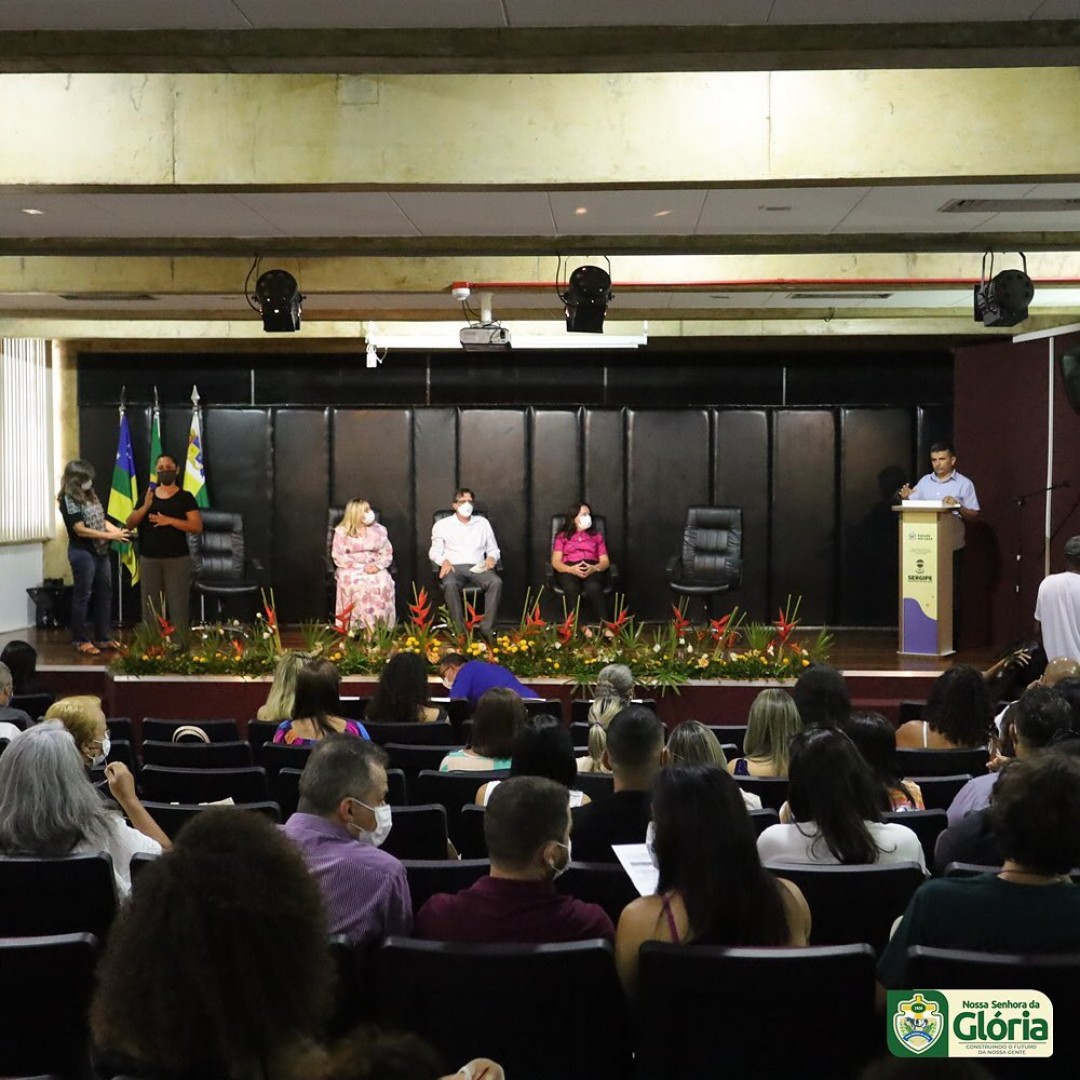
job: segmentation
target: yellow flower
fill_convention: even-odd
[[[555,669],[559,669],[560,668],[560,664],[556,661],[553,665]]]
[[[801,663],[803,667],[809,666],[810,662],[809,660],[804,658]]]

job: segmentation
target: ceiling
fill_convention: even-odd
[[[1080,49],[1077,0],[910,0],[898,25],[893,0],[596,0],[197,0],[5,1],[0,7],[0,138],[10,165],[0,168],[0,334],[165,337],[232,338],[260,333],[244,297],[253,258],[294,272],[305,295],[305,335],[363,334],[366,323],[462,320],[449,289],[459,281],[488,294],[496,318],[559,321],[556,287],[580,261],[610,265],[616,291],[608,318],[648,326],[651,337],[919,334],[955,341],[990,333],[971,319],[971,291],[987,248],[997,252],[995,270],[1027,263],[1037,289],[1027,329],[1080,322],[1080,69],[1057,63]],[[929,32],[938,68],[921,73],[912,50]],[[1017,103],[1016,86],[1028,86],[1037,109]],[[772,55],[771,65],[747,70],[747,61]]]

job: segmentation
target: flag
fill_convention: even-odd
[[[201,508],[210,507],[205,478],[203,444],[199,398],[197,387],[193,387],[192,396],[193,411],[188,440],[186,460],[183,482],[183,489],[190,492],[195,498],[197,505]]]
[[[120,406],[118,447],[115,461],[107,510],[108,516],[124,526],[128,517],[138,506],[138,489],[130,427],[124,406]],[[119,553],[121,563],[128,568],[133,585],[139,582],[139,570],[133,544],[114,541],[111,548]]]
[[[152,413],[149,470],[149,485],[152,489],[157,485],[156,462],[162,455],[160,409],[158,401],[157,392],[155,387],[155,400]]]

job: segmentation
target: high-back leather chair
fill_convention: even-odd
[[[697,506],[688,508],[681,553],[670,560],[667,566],[670,589],[677,596],[700,597],[704,602],[707,616],[712,618],[715,597],[738,588],[742,578],[742,511],[740,507]]]
[[[565,523],[565,514],[557,514],[551,516],[551,523],[548,552],[547,583],[552,592],[557,595],[564,595],[564,591],[559,584],[553,568],[550,563],[550,557],[557,535],[563,530]],[[618,569],[615,563],[611,561],[605,577],[603,594],[608,595],[614,592],[618,578]],[[604,515],[593,514],[593,525],[604,539],[606,545],[606,519]]]
[[[205,598],[210,597],[217,603],[217,617],[221,620],[224,602],[229,598],[238,597],[254,598],[260,586],[246,578],[244,528],[242,515],[230,511],[203,509],[201,513],[203,528],[202,533],[187,533],[188,545],[193,564],[194,588],[203,602],[201,617],[205,620]]]

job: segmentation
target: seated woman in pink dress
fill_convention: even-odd
[[[371,629],[378,621],[392,627],[395,622],[395,584],[388,570],[393,558],[393,551],[385,527],[375,522],[375,516],[366,500],[357,499],[348,502],[342,521],[334,530],[332,556],[336,569],[337,588],[335,614],[340,619],[347,611],[350,629],[359,627]]]

